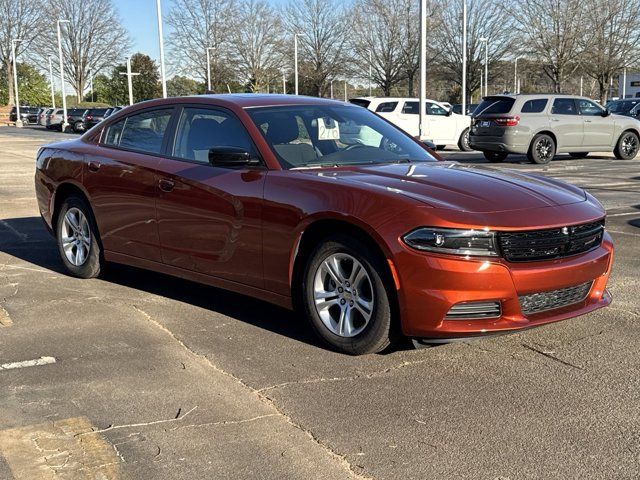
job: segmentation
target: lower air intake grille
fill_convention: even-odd
[[[464,302],[453,305],[445,317],[445,319],[452,320],[474,319],[487,318],[497,318],[501,316],[501,306],[500,302]]]
[[[539,313],[544,311],[556,309],[581,302],[586,298],[591,288],[592,283],[591,281],[579,285],[556,290],[536,293],[527,295],[519,296],[520,305],[523,315],[529,315]]]

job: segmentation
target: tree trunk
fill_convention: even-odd
[[[7,71],[8,93],[8,105],[14,105],[15,102],[14,95],[13,72],[12,63],[10,59],[5,60],[5,67]]]
[[[414,95],[414,73],[410,70],[408,73],[407,71],[408,91],[408,97],[413,97]]]

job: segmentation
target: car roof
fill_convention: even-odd
[[[235,93],[233,94],[211,94],[182,97],[173,97],[182,101],[196,99],[203,103],[207,103],[206,100],[212,100],[212,103],[219,103],[234,104],[241,108],[272,106],[301,105],[323,105],[327,104],[340,105],[344,105],[345,102],[336,100],[298,95],[274,94],[250,94],[252,93],[240,94]]]

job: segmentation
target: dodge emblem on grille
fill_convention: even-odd
[[[569,228],[565,226],[565,227],[562,228],[562,233],[566,235],[570,234],[569,233]]]

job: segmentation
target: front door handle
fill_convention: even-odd
[[[101,164],[99,163],[94,161],[90,161],[88,164],[88,168],[90,172],[98,172],[99,168],[100,170]]]
[[[162,191],[167,193],[172,191],[174,189],[175,185],[176,184],[172,181],[167,179],[161,179],[159,182],[159,187]]]
[[[592,120],[586,119],[583,121],[586,123],[592,123]]]

